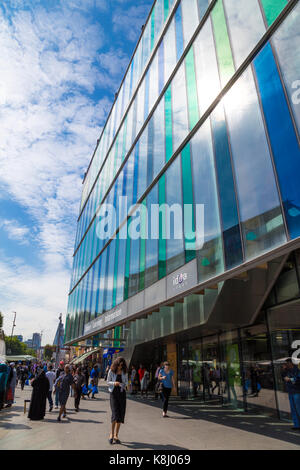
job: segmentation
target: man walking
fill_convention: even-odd
[[[60,375],[62,375],[64,372],[64,362],[60,360],[59,367],[56,371],[56,372],[55,380],[56,382]],[[55,407],[57,410],[59,403],[59,391],[57,387],[55,387]]]
[[[56,375],[54,371],[53,372],[53,367],[50,363],[48,366],[48,370],[46,373],[46,377],[48,378],[49,382],[48,400],[49,402],[49,412],[51,412],[53,408],[53,401],[52,396],[53,388],[53,384],[56,378]]]

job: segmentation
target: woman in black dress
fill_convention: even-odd
[[[46,410],[46,402],[50,386],[49,381],[45,374],[45,370],[41,370],[38,376],[32,380],[31,384],[33,388],[30,404],[28,415],[29,420],[41,420],[44,418]]]
[[[110,394],[110,403],[112,414],[111,420],[112,426],[111,434],[109,438],[110,445],[111,444],[115,443],[120,444],[120,441],[118,436],[121,423],[124,423],[126,408],[126,389],[128,385],[127,365],[126,364],[125,359],[120,357],[115,360],[112,365],[108,373],[107,381]]]

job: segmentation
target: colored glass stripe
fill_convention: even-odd
[[[138,174],[139,154],[139,141],[136,145],[135,149],[134,160],[134,166],[133,185],[133,189],[132,204],[134,205],[137,201],[138,180]]]
[[[165,95],[165,127],[166,149],[166,162],[168,162],[171,157],[173,153],[173,148],[172,127],[172,110],[171,89],[171,84],[166,91]]]
[[[117,290],[118,272],[118,267],[119,249],[119,232],[116,236],[116,241],[115,256],[114,271],[113,290],[113,295],[112,306],[113,308],[116,304],[116,294]]]
[[[258,55],[254,61],[254,65],[263,108],[273,154],[278,177],[287,224],[291,238],[293,239],[300,236],[300,200],[299,185],[300,163],[300,150],[298,141],[278,71],[271,46],[269,42]]]
[[[180,3],[177,8],[175,14],[175,20],[176,40],[176,53],[177,61],[179,61],[184,49],[183,33],[182,16],[182,10],[181,3]]]
[[[209,0],[198,0],[198,1],[199,19],[201,20],[205,14],[209,5]]]
[[[142,204],[145,209],[145,211],[141,210],[141,230],[140,251],[140,265],[139,286],[139,290],[143,290],[145,287],[145,274],[146,252],[146,243],[147,223],[146,208],[147,210],[146,201],[146,197],[142,202]]]
[[[167,18],[169,13],[169,0],[164,0],[164,20],[165,22]]]
[[[267,23],[270,26],[275,20],[287,4],[289,0],[261,0]]]
[[[128,219],[127,228],[127,238],[126,247],[125,266],[125,270],[124,289],[124,299],[125,301],[128,297],[129,285],[130,265],[130,249],[131,241],[129,236],[128,231],[129,224],[131,219]]]
[[[187,55],[185,60],[186,72],[187,92],[188,98],[188,103],[189,121],[190,131],[195,126],[199,119],[199,112],[197,92],[196,76],[195,72],[194,55],[193,47],[191,47]]]
[[[160,211],[159,218],[159,231],[158,254],[158,275],[159,279],[160,279],[166,276],[166,239],[162,237],[166,232],[166,226],[165,213],[162,211]],[[166,201],[165,180],[165,173],[160,179],[158,183],[159,199],[159,206],[163,205]]]
[[[222,222],[226,269],[230,269],[239,264],[243,261],[242,243],[240,233],[238,212],[234,186],[234,182],[230,154],[228,138],[224,114],[223,110],[219,109],[220,114],[218,116],[212,115],[212,125],[214,141],[214,148],[216,164],[217,176],[219,188],[221,215]]]
[[[155,40],[155,6],[152,11],[151,18],[151,52],[154,46]]]
[[[222,0],[218,0],[218,1],[213,9],[211,14],[213,23],[215,40],[218,61],[219,65],[220,75],[222,86],[225,86],[234,73],[235,72],[233,58],[229,39],[225,16]]]
[[[193,206],[193,193],[192,176],[191,159],[190,150],[190,146],[188,143],[184,148],[181,153],[182,169],[182,181],[184,212],[184,224],[185,248],[185,258],[186,262],[187,262],[195,258],[196,253],[195,252],[195,222]],[[192,214],[192,220],[188,220],[190,214]],[[188,211],[192,208],[191,212]]]

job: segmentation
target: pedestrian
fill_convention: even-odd
[[[70,387],[75,388],[74,381],[73,377],[70,371],[70,366],[66,365],[64,369],[64,373],[60,375],[55,383],[55,387],[58,388],[58,397],[60,405],[60,409],[58,418],[56,419],[61,422],[61,416],[66,417],[67,413],[66,412],[66,405],[70,392]]]
[[[169,400],[170,395],[173,388],[175,389],[174,376],[174,371],[170,368],[170,364],[168,361],[164,362],[164,367],[160,370],[159,375],[158,377],[161,382],[162,385],[161,390],[161,396],[163,404],[163,417],[168,417],[167,413]]]
[[[7,408],[11,407],[14,402],[15,388],[16,388],[17,376],[14,362],[11,362],[9,366],[9,373],[7,383],[6,392],[7,390],[6,399],[6,404],[5,408]]]
[[[7,365],[3,362],[1,362],[0,365],[0,411],[4,407],[6,390],[7,381],[9,373],[9,369]]]
[[[110,393],[110,404],[112,413],[111,420],[112,426],[111,433],[109,439],[109,443],[111,444],[115,443],[120,444],[119,436],[119,432],[121,424],[124,423],[125,418],[126,406],[126,389],[128,385],[128,380],[127,367],[126,362],[124,358],[120,357],[115,360],[111,366],[107,377],[108,389]]]
[[[53,385],[56,378],[56,375],[54,371],[53,372],[53,368],[52,364],[49,364],[48,366],[48,370],[46,373],[46,377],[48,378],[49,382],[48,400],[49,402],[49,412],[51,412],[53,408],[53,400],[52,396],[53,390]]]
[[[26,366],[22,366],[19,370],[19,377],[21,388],[21,390],[24,390],[25,383],[28,378],[28,370]]]
[[[154,388],[155,396],[155,400],[157,400],[159,395],[159,388],[160,382],[158,376],[159,378],[159,373],[160,371],[163,367],[163,363],[157,363],[157,367],[155,373],[155,384]]]
[[[46,402],[49,391],[49,385],[50,387],[49,381],[44,370],[41,368],[39,373],[31,382],[32,387],[33,387],[29,409],[28,416],[29,420],[43,420],[46,412]]]
[[[292,429],[296,430],[300,430],[300,371],[297,365],[293,364],[291,358],[287,359],[282,372],[282,377],[285,383],[289,398],[292,417],[293,423],[294,425]]]
[[[139,381],[141,385],[141,383],[144,376],[145,370],[145,369],[143,364],[140,364],[140,368],[138,370]],[[143,391],[141,389],[141,396],[143,395]]]
[[[60,361],[58,369],[56,371],[55,382],[56,382],[60,375],[64,374],[64,362],[62,361]],[[59,392],[58,387],[55,387],[55,409],[58,409],[59,403]]]
[[[130,377],[131,381],[130,386],[130,394],[133,395],[137,394],[137,393],[139,386],[139,378],[138,373],[134,365],[133,364]]]
[[[99,374],[99,369],[97,365],[98,364],[95,364],[92,369],[91,372],[90,377],[92,382],[93,379],[93,384],[97,386],[98,386]]]
[[[143,396],[145,392],[146,398],[148,394],[148,390],[150,375],[147,369],[145,368],[142,380],[141,381],[141,396]]]
[[[82,375],[82,370],[80,366],[76,369],[74,376],[73,377],[75,386],[74,395],[74,403],[75,411],[78,412],[79,410],[79,406],[80,400],[82,393],[82,386],[83,388],[85,378],[83,374]]]

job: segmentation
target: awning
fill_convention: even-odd
[[[91,355],[99,351],[100,351],[101,348],[97,348],[95,349],[85,353],[82,355],[74,359],[69,363],[71,364],[77,364],[83,361],[89,357]]]
[[[11,362],[25,361],[29,361],[36,360],[36,358],[32,356],[28,355],[19,355],[11,356],[5,355],[7,356],[4,356],[6,361]]]

